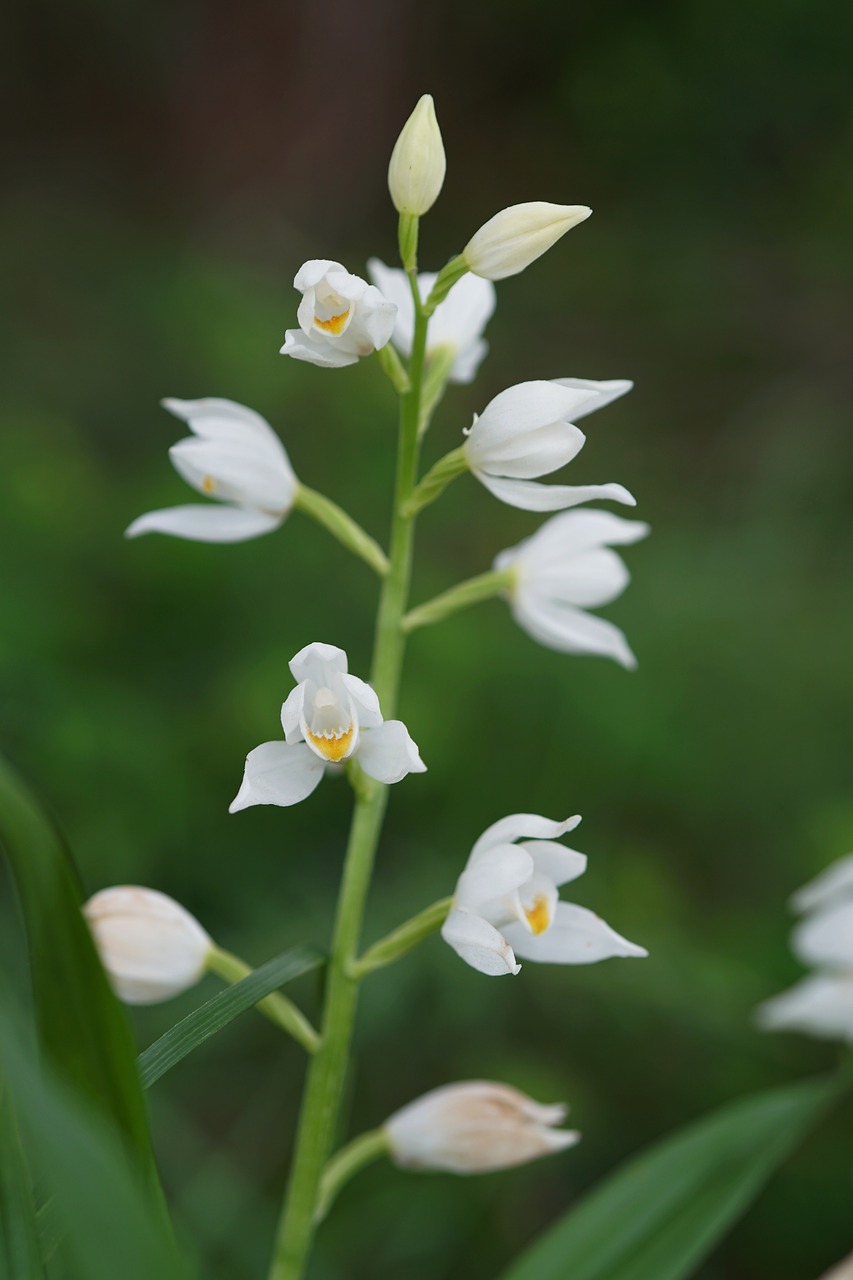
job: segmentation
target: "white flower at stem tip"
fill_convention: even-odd
[[[594,654],[611,658],[630,670],[637,664],[623,633],[614,625],[585,611],[607,604],[619,596],[631,578],[621,558],[609,548],[611,544],[631,544],[648,535],[649,527],[646,523],[626,520],[603,510],[566,511],[551,518],[531,537],[495,557],[494,571],[513,573],[513,585],[509,593],[510,608],[517,623],[540,643],[562,652]]]
[[[217,500],[216,504],[180,506],[147,513],[133,521],[126,531],[127,538],[155,531],[196,541],[222,543],[242,541],[273,530],[283,522],[295,500],[298,484],[286,452],[276,433],[260,415],[243,405],[221,398],[186,400],[167,398],[162,403],[164,408],[187,423],[194,435],[169,448],[170,459],[181,477],[202,494]]]
[[[347,271],[340,263],[329,260],[310,260],[304,264],[294,278],[294,287],[303,294],[297,313],[300,328],[286,331],[281,353],[324,367],[342,367],[354,364],[362,357],[370,355],[388,342],[394,329],[396,306],[384,298],[377,288]]]
[[[440,193],[446,173],[446,158],[432,98],[428,93],[420,98],[397,139],[390,160],[388,172],[388,187],[396,211],[403,215],[422,216],[431,208]]]
[[[533,814],[514,814],[490,826],[476,842],[456,888],[453,906],[441,930],[443,939],[472,967],[493,977],[520,972],[515,956],[544,963],[587,964],[615,956],[646,957],[646,950],[624,939],[588,909],[559,900],[558,888],[583,874],[587,861],[584,855],[557,842],[558,838],[576,827],[581,819],[576,816],[559,823]]]
[[[91,898],[83,908],[104,968],[117,995],[128,1004],[150,1004],[171,998],[195,985],[204,975],[213,946],[212,940],[196,919],[173,899],[156,890],[135,886],[117,886],[102,890]]]
[[[411,772],[424,772],[426,768],[403,722],[383,720],[377,696],[371,685],[348,673],[347,655],[343,650],[324,643],[313,643],[300,650],[288,666],[297,683],[280,709],[285,740],[265,743],[251,751],[246,760],[243,782],[229,809],[232,813],[260,803],[286,807],[299,802],[315,791],[326,770],[339,767],[353,757],[368,776],[385,784],[396,783]]]
[[[478,230],[465,247],[461,256],[470,272],[490,280],[498,280],[517,274],[543,254],[570,229],[590,216],[592,210],[586,206],[559,205],[546,202],[528,202],[505,208],[491,218]]]
[[[586,437],[574,422],[630,390],[633,384],[625,379],[601,383],[579,378],[549,381],[529,381],[509,388],[494,397],[466,432],[465,455],[472,474],[499,499],[516,508],[534,511],[554,511],[597,500],[608,500],[635,506],[635,499],[623,486],[614,483],[579,486],[538,484],[535,478],[552,473],[575,458],[585,443]]]
[[[453,362],[449,375],[449,382],[464,384],[471,382],[488,350],[488,345],[482,334],[497,305],[495,287],[488,281],[468,275],[457,282],[429,318],[426,350],[427,360],[444,348],[453,352]],[[397,311],[392,343],[407,358],[411,352],[414,330],[414,305],[409,279],[402,269],[389,267],[377,258],[370,258],[367,265],[370,278],[386,298],[397,306]],[[420,297],[425,302],[431,292],[437,277],[435,273],[420,273],[417,278]]]
[[[497,1082],[475,1080],[451,1084],[432,1090],[393,1114],[384,1126],[391,1157],[400,1167],[410,1170],[441,1171],[467,1175],[511,1168],[575,1145],[580,1139],[579,1132],[555,1128],[565,1119],[568,1109],[564,1104],[542,1105],[514,1088]]]

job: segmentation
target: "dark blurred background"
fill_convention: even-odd
[[[327,373],[276,354],[297,306],[290,280],[304,259],[328,255],[360,273],[370,253],[394,261],[396,225],[384,183],[397,131],[422,91],[434,93],[449,160],[445,191],[422,229],[422,266],[437,267],[498,207],[532,198],[593,205],[595,216],[524,274],[503,283],[478,383],[449,393],[425,449],[428,462],[459,442],[472,413],[510,382],[565,375],[635,378],[635,392],[588,422],[589,445],[570,471],[575,482],[618,480],[634,490],[654,537],[627,553],[635,582],[608,614],[626,630],[641,662],[637,673],[535,647],[497,601],[413,637],[401,710],[431,769],[394,790],[367,922],[368,940],[452,888],[474,837],[511,810],[585,815],[576,839],[591,868],[570,894],[652,951],[649,960],[554,970],[526,965],[518,980],[492,981],[468,969],[437,939],[365,987],[347,1124],[356,1133],[431,1086],[470,1075],[503,1078],[544,1099],[567,1098],[585,1142],[564,1158],[464,1183],[376,1166],[348,1189],[320,1238],[316,1279],[489,1280],[527,1239],[636,1147],[735,1095],[828,1068],[835,1046],[753,1031],[752,1007],[800,974],[787,949],[787,893],[853,845],[850,739],[853,535],[851,457],[851,10],[833,0],[528,4],[328,0],[324,5],[77,1],[7,9],[2,49],[11,134],[0,226],[8,324],[2,344],[1,746],[37,786],[67,831],[89,890],[122,881],[156,885],[188,905],[222,944],[259,963],[294,942],[326,940],[351,799],[331,781],[299,808],[227,814],[247,749],[276,736],[291,654],[314,638],[346,646],[354,672],[366,674],[377,587],[369,572],[300,515],[269,538],[225,548],[121,535],[138,513],[191,499],[165,454],[182,427],[157,407],[161,396],[223,395],[256,407],[280,430],[298,474],[385,537],[395,402],[374,364]],[[244,1018],[155,1088],[152,1103],[161,1161],[181,1227],[217,1280],[263,1274],[304,1072],[300,1054],[260,1018]],[[703,1280],[809,1280],[851,1247],[851,1114],[809,1141],[704,1270]],[[422,518],[415,601],[479,570],[538,524],[463,478]],[[133,1016],[143,1046],[216,988],[212,978],[199,992]],[[318,993],[308,981],[297,994],[313,1010]]]

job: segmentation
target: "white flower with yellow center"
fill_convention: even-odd
[[[286,741],[267,742],[251,751],[247,757],[242,785],[230,808],[230,813],[258,804],[293,805],[313,793],[327,768],[334,768],[353,757],[366,774],[383,783],[397,783],[410,772],[424,772],[426,768],[403,722],[383,720],[377,695],[370,685],[348,673],[348,659],[344,650],[322,643],[312,643],[301,650],[288,665],[297,683],[281,708],[281,719]]]
[[[469,274],[462,277],[450,290],[446,298],[436,308],[428,323],[426,354],[429,359],[442,350],[452,350],[453,362],[448,377],[451,382],[460,384],[471,383],[489,348],[482,334],[496,306],[496,290],[491,282]],[[400,269],[389,267],[376,258],[368,260],[368,272],[371,279],[386,298],[398,306],[392,341],[402,355],[410,356],[414,330],[414,306],[410,284],[406,273]],[[420,273],[418,277],[418,288],[422,300],[426,301],[437,279],[436,273]]]
[[[587,439],[574,422],[630,390],[633,384],[625,380],[602,382],[580,379],[563,379],[552,381],[531,381],[513,386],[494,397],[466,432],[465,456],[472,474],[495,496],[511,506],[530,511],[554,511],[597,500],[607,500],[635,506],[635,499],[623,486],[613,483],[579,486],[539,484],[535,478],[552,473],[576,457]]]
[[[286,452],[276,433],[259,414],[240,404],[221,398],[186,400],[170,398],[163,401],[163,407],[187,423],[194,435],[169,448],[170,459],[181,477],[204,496],[216,499],[218,505],[187,505],[150,512],[133,521],[125,533],[130,538],[154,531],[197,541],[224,543],[245,540],[275,529],[282,523],[293,505],[298,484]]]
[[[558,838],[576,827],[581,819],[577,815],[561,823],[533,814],[514,814],[490,826],[476,842],[458,882],[451,910],[440,932],[447,943],[472,967],[491,976],[520,972],[515,956],[544,963],[587,964],[615,956],[645,956],[648,952],[615,933],[604,921],[586,908],[559,900],[558,887],[580,877],[587,865],[586,856],[557,842]]]
[[[396,307],[383,296],[377,288],[349,272],[339,263],[327,260],[313,260],[304,264],[294,279],[294,287],[303,294],[297,313],[299,329],[287,330],[281,353],[324,367],[346,367],[383,347],[390,339],[394,328]]]
[[[552,517],[534,535],[513,548],[501,552],[494,561],[494,570],[512,574],[512,585],[507,596],[516,622],[538,642],[562,652],[595,654],[610,657],[627,668],[636,667],[636,660],[621,630],[609,622],[585,611],[606,604],[620,595],[631,578],[623,562],[608,544],[631,544],[646,536],[650,529],[645,523],[626,520],[605,511],[568,511]]]

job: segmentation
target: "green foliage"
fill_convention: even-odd
[[[39,1238],[39,1232],[29,1170],[21,1146],[16,1119],[8,1093],[0,1090],[0,1277],[4,1280],[35,1280],[44,1275]]]
[[[841,1092],[838,1080],[807,1081],[728,1104],[632,1160],[596,1188],[560,1222],[537,1241],[504,1273],[503,1280],[661,1280],[685,1280],[754,1200],[779,1164],[786,1158]]]

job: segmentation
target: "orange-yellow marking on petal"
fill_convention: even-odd
[[[216,481],[209,475],[204,475],[202,482],[202,490],[209,495],[215,491],[216,487]]]
[[[338,762],[347,756],[351,747],[354,734],[354,726],[351,725],[347,730],[335,735],[315,734],[310,731],[306,731],[306,735],[312,745],[331,762]]]
[[[348,307],[346,310],[325,320],[321,320],[315,316],[314,321],[315,326],[325,332],[330,333],[336,336],[341,333],[348,318],[351,310]]]
[[[548,900],[543,894],[535,898],[532,907],[524,911],[533,934],[538,936],[547,930],[550,924],[550,916]]]

